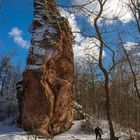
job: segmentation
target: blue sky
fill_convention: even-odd
[[[21,36],[23,40],[30,42],[31,38],[31,34],[29,33],[28,28],[30,25],[32,21],[33,13],[33,0],[13,0],[15,1],[7,0],[0,0],[1,5],[0,8],[0,47],[0,55],[6,54],[7,52],[12,51],[16,51],[16,56],[14,56],[13,61],[14,64],[16,64],[20,62],[22,66],[21,66],[23,70],[26,64],[26,58],[28,53],[28,49],[25,47],[23,47],[19,44],[15,42],[13,36],[10,36],[9,33],[13,30],[11,29],[16,28],[21,31],[22,31]],[[61,0],[58,1],[60,2],[58,3],[67,5],[68,3],[68,2]]]
[[[28,28],[32,21],[33,13],[33,0],[13,0],[15,1],[7,0],[0,0],[1,5],[0,8],[0,55],[2,55],[12,50],[12,51],[16,51],[16,55],[13,59],[13,63],[15,63],[15,64],[20,62],[22,65],[22,69],[24,69],[26,62],[26,58],[28,53],[27,44],[30,44],[29,43],[31,39],[31,35],[28,30]],[[131,42],[137,42],[140,40],[140,36],[136,30],[134,21],[129,20],[129,22],[125,22],[119,21],[115,24],[120,27],[119,28],[123,34],[122,35],[124,42],[124,43]],[[77,15],[73,15],[71,20],[70,21],[73,27],[75,28],[80,29],[81,31],[85,24],[87,29],[85,33],[91,35],[95,35],[95,31],[93,27],[92,22],[85,17]],[[114,24],[104,24],[102,23],[100,27],[101,27],[102,31],[106,31],[104,29],[107,31],[113,30],[112,31],[111,33],[103,34],[104,39],[112,44],[116,44],[117,39],[117,35],[115,31],[114,33],[115,27],[114,29]],[[83,42],[84,46],[86,43],[84,39],[86,39],[85,38],[79,35],[77,38],[79,44],[82,45]],[[63,0],[57,0],[58,3],[68,5],[68,2]],[[77,55],[80,52],[77,52],[78,50],[76,51]],[[109,56],[108,58],[105,60],[108,60]]]
[[[12,29],[12,28],[16,27],[23,31],[22,33],[22,37],[26,40],[30,41],[31,37],[31,35],[28,31],[28,28],[32,20],[33,12],[33,6],[32,1],[28,2],[25,0],[25,2],[22,1],[24,0],[13,0],[15,1],[7,0],[1,0],[2,5],[0,11],[1,18],[0,19],[0,55],[4,54],[7,52],[11,51],[16,51],[16,55],[13,59],[13,63],[18,63],[19,61],[22,65],[22,68],[24,68],[26,62],[26,58],[28,51],[28,49],[22,47],[16,43],[14,42],[13,37],[8,34]]]

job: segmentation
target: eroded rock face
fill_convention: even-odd
[[[56,4],[54,0],[34,0],[34,15],[33,22],[30,28],[32,33],[32,45],[30,49],[27,61],[27,66],[25,71],[23,74],[23,81],[22,79],[23,89],[22,94],[20,93],[20,108],[19,123],[26,129],[30,129],[38,134],[49,135],[49,134],[54,135],[62,132],[70,128],[73,119],[72,98],[73,75],[74,71],[73,61],[72,40],[72,34],[70,28],[66,19],[61,17],[57,9]]]

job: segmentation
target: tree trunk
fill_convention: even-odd
[[[94,25],[97,35],[98,39],[100,43],[99,48],[100,48],[99,51],[99,67],[102,72],[105,79],[104,81],[104,85],[106,97],[106,114],[110,130],[110,138],[111,140],[115,140],[115,138],[116,140],[115,135],[112,122],[111,118],[110,107],[110,98],[109,87],[108,83],[109,85],[109,72],[104,68],[103,63],[103,50],[104,44],[102,36],[97,23],[102,14],[103,10],[103,7],[105,3],[108,0],[105,0],[102,4],[102,1],[98,1],[100,5],[100,9],[98,14],[94,20]]]
[[[109,83],[109,78],[107,77],[109,77],[107,73],[105,71],[104,74],[105,78],[106,76],[105,81],[105,85],[106,99],[106,113],[109,126],[110,132],[110,136],[111,140],[115,140],[115,135],[112,122],[111,117],[110,109],[111,111],[110,106],[110,94],[108,85]]]

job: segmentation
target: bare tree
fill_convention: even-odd
[[[140,34],[140,1],[138,0],[130,0],[129,4],[128,5],[134,17],[136,22],[137,28]]]
[[[5,54],[7,55],[1,56],[0,61],[0,74],[1,88],[0,93],[2,97],[4,87],[8,72],[11,66],[10,67],[11,63],[10,65],[11,62],[10,62],[13,55],[15,55],[15,52],[8,52],[10,53]]]
[[[103,51],[104,43],[100,30],[99,31],[98,20],[99,20],[101,15],[102,15],[103,10],[103,6],[104,6],[107,0],[98,0],[99,4],[100,7],[99,12],[94,21],[94,25],[97,35],[98,38],[100,43],[99,56],[99,67],[100,69],[103,73],[105,79],[104,84],[106,96],[106,114],[110,130],[110,138],[111,140],[115,140],[115,138],[116,140],[115,135],[112,122],[111,118],[110,105],[110,98],[109,83],[109,73],[106,69],[103,64]]]
[[[119,44],[116,36],[116,44],[110,43],[104,39],[104,32],[107,33],[106,26],[103,31],[102,26],[99,22],[102,20],[107,20],[114,21],[121,18],[125,13],[120,13],[124,10],[120,9],[118,14],[117,9],[115,15],[114,13],[114,18],[108,18],[107,15],[104,15],[104,6],[108,0],[94,0],[90,1],[86,0],[86,1],[82,0],[80,4],[71,4],[66,6],[58,5],[71,13],[79,13],[88,18],[94,17],[94,25],[96,33],[92,35],[87,33],[87,29],[86,25],[81,26],[84,27],[79,31],[73,33],[80,33],[84,37],[94,38],[100,41],[98,45],[99,51],[99,61],[92,55],[87,55],[89,56],[97,61],[98,61],[98,65],[104,77],[104,81],[100,80],[96,77],[95,82],[91,80],[93,85],[92,86],[87,83],[88,72],[82,73],[79,74],[79,69],[77,69],[76,84],[76,90],[78,95],[83,90],[86,95],[90,96],[89,92],[95,92],[95,96],[96,100],[102,100],[100,95],[104,93],[104,91],[102,87],[104,82],[105,96],[106,104],[104,108],[104,102],[100,102],[98,105],[97,101],[95,106],[98,108],[98,116],[104,117],[103,114],[104,114],[102,109],[105,108],[109,126],[110,128],[110,136],[112,140],[115,139],[115,136],[113,128],[112,120],[117,122],[126,127],[131,127],[136,129],[135,125],[127,121],[130,120],[134,123],[137,123],[139,118],[139,110],[135,102],[138,100],[134,96],[134,89],[131,89],[133,82],[135,89],[139,99],[139,92],[136,74],[135,72],[135,68],[132,62],[131,58],[125,49],[125,48],[120,49],[119,47],[120,45],[124,47],[123,40]],[[140,8],[138,0],[130,0],[129,7],[134,15],[138,30],[140,33],[140,26],[139,24],[140,14],[139,10]],[[111,66],[107,67],[104,61],[103,54],[106,48],[112,53],[111,60]],[[81,94],[77,97],[81,100],[84,105],[89,103],[86,98]],[[82,85],[83,80],[86,87],[93,89],[91,90],[87,89],[87,92],[84,88],[80,91],[80,87],[84,87]],[[93,8],[87,8],[91,4]],[[93,68],[89,63],[89,68]],[[122,108],[121,104],[124,104],[124,108]],[[138,117],[135,117],[136,111]],[[128,106],[127,102],[131,102]],[[118,40],[120,41],[120,35]],[[116,53],[118,58],[116,59]],[[97,91],[100,94],[96,94]],[[117,8],[119,7],[119,2]],[[114,30],[116,33],[118,31]],[[90,107],[86,105],[87,108]],[[117,51],[118,48],[119,54]]]
[[[127,52],[124,46],[124,44],[120,33],[118,28],[117,27],[118,35],[119,35],[120,43],[122,47],[124,53],[127,59],[128,63],[130,67],[131,72],[133,76],[134,85],[137,95],[140,101],[140,93],[138,87],[136,75],[132,65],[131,61]]]
[[[9,117],[16,117],[17,111],[17,107],[16,90],[16,83],[21,77],[21,72],[20,65],[17,65],[17,66],[12,63],[12,57],[16,54],[12,52],[10,52],[0,57],[0,92],[1,96],[0,101],[0,120],[7,119]]]

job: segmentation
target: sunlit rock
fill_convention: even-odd
[[[32,24],[30,28],[32,35],[31,47],[29,51],[27,62],[26,70],[23,74],[23,81],[22,79],[23,89],[22,94],[20,93],[21,97],[17,97],[20,99],[20,113],[18,121],[24,129],[35,131],[38,134],[42,134],[47,136],[50,135],[54,135],[62,132],[70,128],[73,120],[72,97],[73,76],[74,70],[73,62],[72,39],[72,34],[70,28],[66,19],[60,16],[56,4],[54,0],[34,0],[34,16]]]

